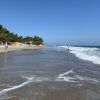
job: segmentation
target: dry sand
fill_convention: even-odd
[[[42,45],[38,46],[34,45],[29,45],[20,43],[16,43],[12,45],[8,45],[8,47],[9,48],[5,49],[5,45],[0,45],[0,53],[3,52],[13,51],[25,49],[37,49],[43,47]]]

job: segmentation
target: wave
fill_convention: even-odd
[[[74,69],[70,70],[64,73],[58,75],[60,76],[56,77],[60,80],[57,81],[61,81],[72,82],[85,81],[91,82],[94,83],[100,83],[100,81],[96,79],[83,76],[79,75],[72,70]]]
[[[25,76],[21,77],[24,78],[28,79],[24,82],[18,85],[10,87],[11,88],[7,88],[0,91],[0,96],[10,91],[15,90],[24,86],[33,82],[40,82],[46,80],[48,80],[48,78],[44,78],[32,76],[28,77],[29,76]]]
[[[0,90],[0,95],[1,95],[7,92],[20,88],[32,82],[33,78],[34,77],[27,77],[27,81],[24,82],[18,85],[14,86],[10,88],[4,89],[1,91]]]
[[[77,57],[81,59],[90,61],[94,63],[95,64],[100,64],[100,48],[96,48],[84,47],[70,47],[70,53],[72,53],[76,55]],[[66,49],[69,47],[67,46],[59,46],[65,48]]]
[[[93,83],[100,83],[100,81],[96,79],[85,77],[78,75],[76,75],[76,79],[80,80],[81,81],[89,81]]]
[[[26,81],[18,85],[12,86],[8,88],[4,89],[3,88],[0,92],[0,97],[4,96],[6,93],[11,91],[14,90],[18,89],[27,85],[28,84],[35,82],[50,81],[60,81],[73,82],[84,81],[88,81],[96,83],[100,83],[100,81],[95,79],[90,78],[78,75],[74,70],[75,69],[72,69],[64,73],[58,75],[58,77],[54,78],[50,78],[44,77],[46,78],[31,76],[23,76],[22,78],[28,79]]]
[[[64,73],[58,75],[60,76],[56,77],[61,80],[60,81],[62,80],[63,82],[63,80],[69,82],[74,82],[76,81],[72,81],[75,79],[69,76],[66,75],[73,73],[74,73],[73,70],[70,70]]]

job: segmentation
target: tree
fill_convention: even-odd
[[[2,25],[0,25],[0,29],[2,29]]]
[[[38,45],[43,44],[43,39],[37,36],[34,36],[33,40],[33,44]]]
[[[1,24],[0,27],[0,41],[14,42],[29,43],[27,44],[32,43],[36,45],[44,44],[43,43],[43,39],[37,36],[32,37],[28,36],[23,38],[22,36],[18,36],[17,34],[13,33],[11,33],[8,29],[4,28]]]

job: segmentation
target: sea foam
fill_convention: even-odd
[[[69,82],[75,82],[73,77],[67,76],[70,74],[74,74],[73,70],[70,70],[64,73],[58,75],[60,76],[56,77],[61,80],[59,81],[64,81],[62,80]]]
[[[18,85],[10,87],[11,88],[7,88],[0,91],[0,95],[1,95],[7,92],[20,88],[32,82],[33,78],[34,77],[27,77],[27,80],[24,82]]]
[[[98,83],[100,83],[100,81],[94,78],[92,78],[85,76],[78,75],[78,73],[74,72],[73,68],[72,70],[70,70],[64,73],[58,75],[58,77],[57,77],[59,80],[60,81],[73,82],[85,81],[97,84]]]
[[[98,48],[82,47],[70,47],[70,53],[72,53],[76,55],[77,57],[81,59],[90,61],[94,63],[95,64],[100,64],[100,49]],[[59,46],[67,49],[69,47],[67,46]]]
[[[32,76],[22,76],[22,78],[28,79],[26,81],[18,85],[13,86],[9,88],[3,89],[0,91],[0,96],[1,96],[6,93],[10,91],[18,89],[24,86],[33,82],[38,82],[50,80],[48,78],[44,78]]]

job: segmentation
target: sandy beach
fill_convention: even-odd
[[[43,47],[42,45],[38,46],[34,45],[30,45],[19,43],[15,43],[17,44],[9,45],[8,46],[8,47],[5,51],[5,45],[0,45],[0,53],[5,52],[13,51],[25,49],[37,49]]]

